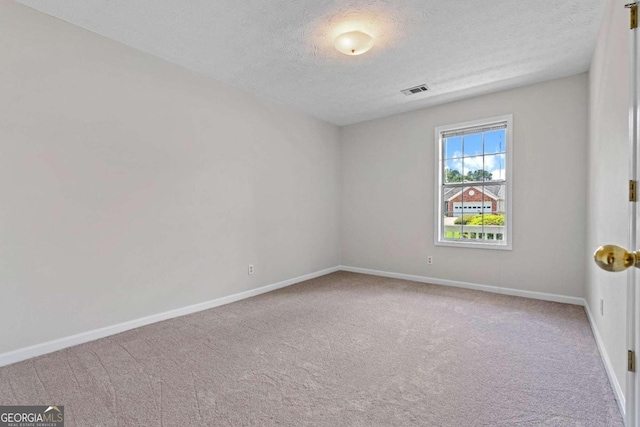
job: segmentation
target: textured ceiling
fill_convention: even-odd
[[[584,72],[589,68],[605,0],[540,0],[526,3],[509,0],[367,0],[336,1],[313,0],[19,0],[24,4],[79,26],[268,99],[296,108],[308,114],[339,125],[355,123],[479,94]],[[337,35],[350,30],[368,31],[376,40],[373,50],[361,56],[346,56],[334,50],[333,41]],[[424,83],[428,85],[430,92],[411,96],[404,96],[399,90]]]

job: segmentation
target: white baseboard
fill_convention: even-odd
[[[343,271],[373,275],[392,278],[401,279],[424,283],[455,287],[482,291],[507,295],[524,297],[529,298],[584,306],[583,298],[530,291],[486,285],[436,278],[375,270],[341,265],[339,269]]]
[[[340,267],[333,267],[258,288],[238,293],[224,297],[161,313],[82,333],[31,346],[0,354],[0,367],[56,351],[116,334],[139,327],[205,310],[234,302],[265,293],[338,271]]]
[[[594,318],[586,301],[584,301],[585,310],[600,354],[616,398],[620,410],[623,417],[626,419],[626,406],[624,394],[614,372],[612,364],[607,352],[603,341],[597,328]]]

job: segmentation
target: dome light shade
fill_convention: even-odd
[[[336,38],[334,45],[337,50],[347,55],[359,55],[366,52],[372,48],[373,44],[373,38],[368,34],[358,31],[353,31],[342,34]]]

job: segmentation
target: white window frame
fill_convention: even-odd
[[[434,245],[439,246],[504,250],[512,250],[513,232],[513,179],[512,175],[513,165],[513,114],[499,116],[436,127],[434,131],[435,141],[435,174],[434,233]],[[506,122],[505,151],[505,191],[506,196],[505,213],[506,239],[498,243],[490,241],[476,241],[471,239],[459,240],[444,239],[443,202],[443,179],[444,173],[443,142],[442,133],[489,125]]]

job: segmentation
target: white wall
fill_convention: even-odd
[[[584,256],[586,207],[584,186],[587,178],[587,74],[571,77],[478,97],[342,128],[342,264],[348,266],[578,297],[583,297],[585,262]],[[513,113],[513,189],[513,251],[434,247],[434,127],[489,117]],[[434,264],[430,266],[425,262],[428,255],[434,256]]]
[[[628,173],[629,46],[628,12],[624,7],[625,1],[610,1],[601,28],[589,75],[589,159],[587,241],[585,256],[589,257],[598,246],[610,243],[627,247],[628,201],[627,187]],[[626,273],[607,273],[597,268],[592,262],[587,262],[586,300],[614,369],[616,377],[623,391],[625,390],[626,365]],[[600,315],[600,298],[605,299],[605,316]]]
[[[338,128],[244,93],[7,0],[0,1],[0,353],[243,291],[339,265],[340,169]],[[247,276],[247,265],[255,263],[256,275]]]

